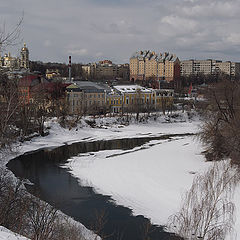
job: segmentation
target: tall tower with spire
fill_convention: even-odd
[[[22,49],[21,50],[20,63],[20,67],[25,69],[29,69],[29,51],[27,47],[26,48],[26,43],[24,43],[24,45]]]

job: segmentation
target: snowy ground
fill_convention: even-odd
[[[52,120],[46,123],[47,126],[51,128],[49,135],[45,137],[41,137],[33,138],[31,141],[25,142],[17,147],[17,155],[26,152],[35,150],[40,148],[51,147],[57,147],[66,144],[70,144],[74,142],[85,141],[91,141],[103,139],[105,140],[110,139],[128,138],[134,137],[155,136],[159,136],[167,134],[190,133],[197,133],[200,122],[196,116],[193,121],[188,120],[187,114],[181,114],[181,116],[176,119],[171,119],[163,117],[158,118],[157,121],[151,120],[147,123],[132,123],[127,126],[120,124],[118,121],[117,123],[115,118],[99,119],[95,119],[98,127],[94,128],[90,127],[84,123],[80,127],[69,130],[61,127],[57,124],[55,119]]]
[[[0,240],[28,240],[28,239],[12,232],[5,228],[1,226],[0,227]]]
[[[185,137],[183,138],[176,138],[172,141],[153,141],[145,145],[145,149],[140,150],[137,148],[127,154],[121,155],[124,151],[118,150],[97,152],[92,155],[86,154],[70,159],[68,163],[63,167],[69,168],[72,174],[77,177],[82,184],[89,186],[93,186],[96,191],[104,194],[111,195],[117,203],[131,208],[135,214],[141,214],[150,218],[154,223],[161,224],[166,224],[169,216],[178,210],[181,199],[181,195],[185,190],[189,188],[196,172],[201,172],[208,167],[209,163],[204,162],[204,157],[201,155],[202,147],[196,140],[191,137]],[[101,139],[112,139],[132,137],[157,136],[168,134],[185,133],[197,133],[200,121],[196,119],[189,121],[185,113],[181,118],[167,120],[161,116],[157,121],[152,120],[147,123],[132,123],[127,126],[117,123],[115,119],[100,119],[96,120],[98,128],[91,128],[83,123],[81,127],[70,130],[61,128],[53,119],[46,124],[51,127],[49,136],[35,138],[18,146],[18,153],[15,155],[45,147],[55,147],[79,141],[91,141]],[[235,203],[239,202],[240,198],[240,187],[235,197]],[[237,218],[236,226],[240,236],[240,223]],[[6,157],[6,162],[14,156]],[[237,207],[237,215],[240,212]]]

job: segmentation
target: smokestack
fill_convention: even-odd
[[[71,56],[69,56],[69,63],[68,67],[69,73],[69,82],[72,82],[71,75]]]

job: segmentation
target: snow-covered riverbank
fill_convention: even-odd
[[[131,208],[135,214],[141,214],[150,218],[154,223],[161,224],[166,224],[169,216],[178,210],[181,200],[181,194],[189,188],[196,172],[201,172],[208,167],[209,163],[205,163],[203,155],[201,155],[202,147],[193,137],[185,137],[181,138],[177,137],[170,141],[166,140],[162,141],[153,141],[145,145],[143,149],[137,148],[124,155],[122,150],[102,151],[92,154],[94,155],[86,154],[69,160],[69,163],[62,167],[68,167],[72,174],[79,179],[80,183],[89,186],[93,186],[96,191],[105,194],[110,195],[117,203]],[[171,120],[161,117],[156,120],[152,120],[147,123],[132,123],[126,126],[116,122],[116,119],[97,119],[96,122],[99,127],[91,128],[83,122],[82,126],[70,130],[61,128],[57,122],[53,119],[46,124],[50,127],[50,134],[45,137],[38,137],[33,139],[18,146],[18,152],[16,155],[46,147],[57,147],[66,144],[82,141],[88,141],[138,137],[159,136],[169,134],[197,133],[200,122],[197,118],[194,120],[188,120],[187,115],[185,114]],[[238,201],[240,193],[235,196],[235,202]],[[14,155],[10,155],[5,161],[7,162]],[[240,230],[238,218],[236,228]]]
[[[156,120],[150,120],[146,123],[132,123],[128,125],[123,125],[114,118],[105,118],[96,119],[97,128],[92,128],[83,121],[82,122],[79,127],[71,129],[72,130],[62,128],[58,123],[56,119],[52,119],[46,123],[46,126],[50,128],[48,136],[42,137],[38,137],[34,138],[30,141],[27,141],[22,144],[18,145],[17,150],[17,155],[21,154],[25,152],[32,151],[36,150],[40,148],[51,147],[57,147],[66,144],[70,144],[74,142],[85,141],[91,141],[104,139],[104,140],[125,138],[151,136],[159,136],[169,134],[173,134],[194,133],[198,132],[200,122],[196,116],[193,120],[188,120],[188,115],[185,113],[180,115],[176,118],[169,119],[169,117],[165,117],[161,116]],[[12,154],[10,157],[12,158]]]
[[[29,240],[29,239],[24,237],[12,232],[5,228],[1,226],[0,227],[0,240]]]

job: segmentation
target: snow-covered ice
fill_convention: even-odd
[[[78,178],[81,184],[93,187],[97,192],[111,196],[118,204],[126,206],[132,209],[135,215],[143,215],[151,219],[153,223],[162,225],[166,224],[169,216],[178,210],[181,200],[181,193],[190,188],[193,179],[196,172],[201,172],[207,168],[210,163],[206,163],[201,153],[202,147],[191,137],[185,137],[171,140],[159,141],[153,141],[146,145],[144,149],[137,151],[130,151],[126,154],[113,156],[116,152],[121,153],[121,151],[101,151],[88,156],[85,155],[72,158],[65,166],[70,169],[71,173]],[[156,144],[150,147],[149,145]]]

